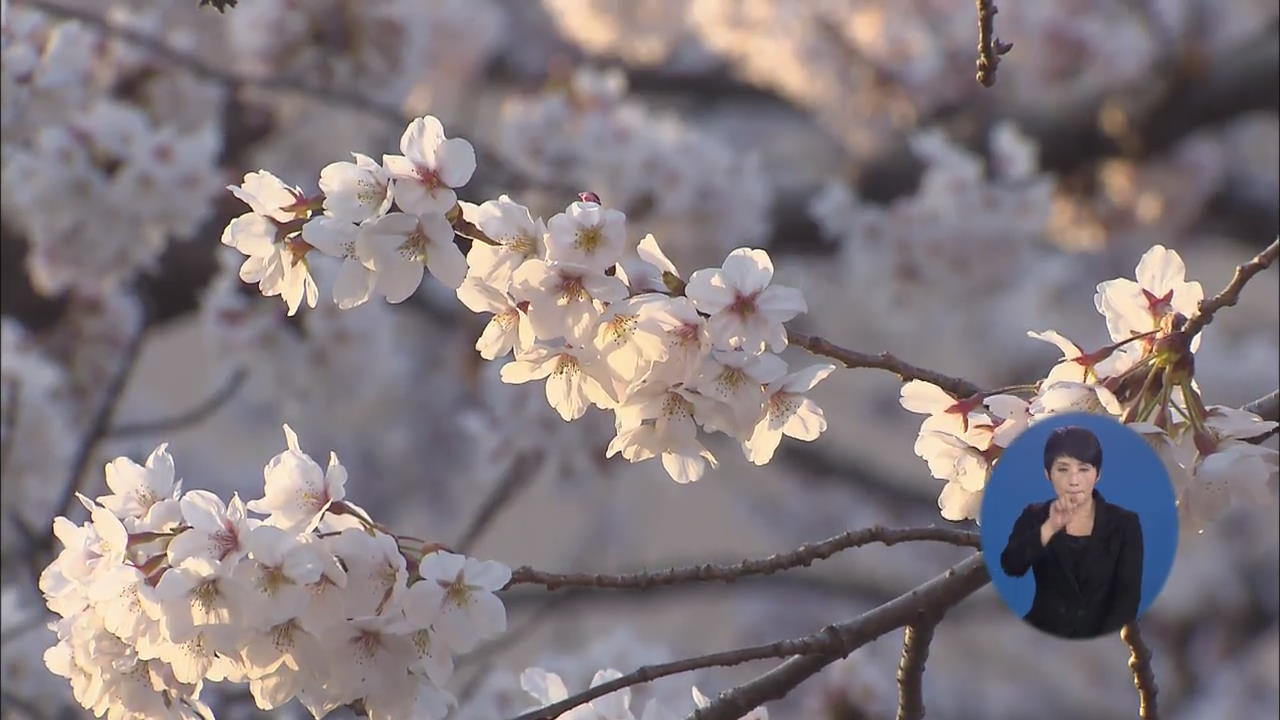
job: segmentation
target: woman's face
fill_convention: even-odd
[[[1087,500],[1091,495],[1098,480],[1098,469],[1090,464],[1065,455],[1055,459],[1046,474],[1053,486],[1056,495],[1060,498],[1067,498],[1076,502]]]

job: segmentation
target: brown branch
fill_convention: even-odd
[[[1280,390],[1275,390],[1269,394],[1244,405],[1241,409],[1259,416],[1263,420],[1276,422],[1280,420]],[[1280,426],[1271,430],[1246,440],[1251,443],[1259,444],[1280,432]]]
[[[898,689],[898,703],[897,720],[922,720],[925,716],[925,707],[923,697],[923,675],[938,618],[921,617],[919,621],[907,626],[904,631],[903,649],[897,675]]]
[[[796,656],[815,656],[825,665],[856,648],[912,620],[919,612],[938,613],[958,602],[990,580],[981,553],[976,553],[939,576],[899,597],[846,623],[828,626],[815,633],[797,638],[642,667],[633,672],[593,687],[565,699],[520,715],[514,720],[550,720],[590,701],[621,689],[671,675],[709,667],[730,666],[761,659]],[[758,704],[743,708],[738,714],[731,714],[722,707],[717,710],[728,693],[720,696],[711,706],[694,714],[700,719],[720,718],[726,720],[738,717]]]
[[[106,436],[113,438],[152,434],[177,430],[200,422],[214,413],[233,398],[242,386],[248,375],[247,368],[241,367],[234,370],[222,386],[198,405],[174,416],[160,419],[121,424],[110,429]]]
[[[963,398],[982,392],[981,388],[967,380],[946,375],[909,364],[888,353],[872,355],[844,348],[833,344],[820,337],[805,335],[788,330],[789,342],[813,353],[834,359],[844,364],[848,368],[876,368],[889,371],[899,376],[904,382],[918,379],[934,384],[956,397]]]
[[[101,440],[106,436],[132,371],[139,357],[142,345],[151,324],[151,306],[143,300],[137,324],[125,343],[116,369],[103,390],[97,406],[77,444],[62,494],[56,507],[60,508],[58,515],[69,516],[76,505],[76,494],[82,490],[82,484],[91,456]],[[40,549],[49,549],[54,546],[55,538],[50,530]]]
[[[21,383],[16,377],[4,383],[2,409],[0,409],[0,435],[4,436],[0,444],[0,477],[2,477],[13,451],[18,425],[20,407]]]
[[[1158,690],[1151,664],[1152,653],[1141,637],[1137,623],[1133,621],[1122,627],[1120,635],[1131,653],[1128,664],[1134,676],[1134,684],[1138,691],[1139,701],[1139,719],[1144,720],[1158,720],[1156,697]]]
[[[994,86],[996,79],[996,71],[1002,56],[1008,53],[1013,48],[1012,43],[1004,43],[994,36],[994,16],[999,12],[993,0],[976,0],[978,19],[978,58],[976,62],[977,73],[976,78],[979,83],[986,87]]]
[[[1280,421],[1280,388],[1264,396],[1256,399],[1244,405],[1241,409],[1259,416],[1261,419],[1269,421]]]
[[[1196,314],[1187,321],[1181,332],[1186,338],[1192,338],[1211,322],[1215,313],[1223,307],[1236,305],[1240,294],[1245,285],[1251,278],[1274,262],[1280,253],[1280,239],[1278,239],[1245,264],[1238,266],[1231,280],[1225,288],[1213,297],[1200,302]]]
[[[541,461],[542,456],[540,452],[520,453],[508,471],[493,487],[468,522],[460,538],[454,546],[459,554],[467,554],[481,538],[502,509],[524,489],[533,478],[534,471]]]
[[[888,545],[911,541],[933,541],[980,549],[980,535],[975,532],[943,527],[903,528],[873,527],[849,531],[820,542],[806,544],[793,551],[775,554],[763,559],[748,560],[732,565],[705,564],[691,567],[673,568],[661,571],[614,575],[582,573],[564,574],[541,572],[524,565],[513,572],[512,579],[504,589],[520,584],[537,584],[553,590],[563,587],[583,587],[640,590],[679,583],[716,581],[733,582],[741,578],[756,575],[767,575],[784,570],[808,565],[817,560],[825,559],[845,549],[878,542]]]
[[[707,707],[694,712],[687,720],[733,720],[766,702],[782,698],[805,680],[832,663],[868,643],[895,629],[916,621],[922,613],[940,618],[944,612],[991,581],[982,556],[978,553],[907,593],[843,624],[829,626],[822,631],[808,637],[823,649],[807,656],[792,658],[757,678],[720,695]]]

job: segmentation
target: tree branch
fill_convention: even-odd
[[[966,397],[982,392],[981,388],[969,381],[911,365],[886,352],[875,355],[866,354],[835,345],[818,336],[809,336],[788,330],[789,343],[804,348],[812,353],[834,359],[844,364],[846,368],[876,368],[889,371],[899,376],[904,382],[917,379],[934,384],[956,397]]]
[[[210,416],[232,399],[242,386],[248,375],[247,367],[239,367],[234,370],[221,387],[198,405],[174,416],[155,420],[121,424],[110,429],[107,433],[107,437],[116,438],[178,430],[198,423]]]
[[[1280,389],[1276,389],[1267,395],[1254,400],[1244,405],[1241,409],[1259,416],[1261,419],[1271,421],[1280,421]]]
[[[1152,653],[1141,637],[1137,623],[1133,621],[1122,627],[1120,635],[1131,653],[1128,665],[1133,673],[1135,686],[1138,690],[1139,702],[1139,717],[1143,720],[1158,720],[1156,698],[1158,690],[1150,662]]]
[[[845,549],[878,542],[888,545],[911,541],[933,541],[980,549],[980,535],[975,532],[944,527],[898,528],[875,527],[849,531],[820,542],[806,544],[791,552],[775,554],[763,559],[749,560],[733,565],[718,565],[710,564],[652,572],[613,575],[582,573],[561,574],[538,571],[526,566],[516,569],[505,589],[520,584],[537,584],[553,590],[563,587],[581,587],[642,590],[654,587],[679,583],[716,581],[727,582],[754,575],[766,575],[792,568],[809,565],[814,561],[827,558]]]
[[[922,720],[925,716],[925,707],[923,697],[923,675],[938,618],[921,617],[919,621],[907,626],[904,631],[903,649],[897,676],[898,688],[898,703],[897,720]]]
[[[1240,294],[1245,285],[1251,278],[1274,262],[1280,253],[1280,239],[1278,239],[1245,264],[1238,266],[1231,280],[1225,288],[1212,298],[1200,302],[1196,314],[1188,320],[1181,332],[1188,338],[1192,338],[1211,322],[1216,312],[1224,307],[1236,305]]]
[[[886,633],[915,621],[922,613],[940,618],[944,612],[991,581],[982,556],[979,552],[909,592],[843,624],[832,625],[808,638],[815,639],[822,650],[809,655],[792,658],[757,678],[720,695],[707,707],[694,712],[687,720],[733,720],[766,702],[782,698],[805,680],[832,663]]]
[[[881,606],[847,623],[829,626],[808,636],[647,666],[559,701],[520,715],[514,720],[551,720],[574,708],[621,689],[671,675],[709,667],[737,665],[754,660],[798,655],[819,657],[824,665],[911,620],[920,612],[939,612],[967,596],[990,580],[981,553],[977,553],[936,578]],[[695,715],[700,720],[737,718],[758,704],[745,707],[737,714],[728,714],[738,708],[715,710],[730,693],[726,693]]]
[[[98,404],[76,447],[62,494],[58,503],[58,515],[69,516],[76,505],[76,494],[82,490],[82,480],[94,450],[107,433],[133,369],[138,359],[144,339],[151,325],[151,306],[143,300],[137,324],[125,343],[116,369],[103,390]],[[50,529],[39,549],[48,549],[54,546],[55,538]]]
[[[996,71],[1002,56],[1008,53],[1012,48],[1012,43],[1004,43],[994,36],[994,17],[999,11],[992,0],[976,0],[978,19],[978,58],[976,62],[977,73],[976,78],[979,83],[986,87],[994,86],[996,79]]]
[[[533,478],[533,471],[541,461],[541,452],[520,453],[507,472],[495,485],[479,506],[467,524],[455,547],[458,553],[468,554],[503,508],[523,490]]]

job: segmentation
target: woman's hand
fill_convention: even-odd
[[[1073,496],[1057,497],[1050,505],[1048,518],[1041,527],[1041,537],[1042,545],[1047,545],[1053,535],[1064,529],[1082,503]]]

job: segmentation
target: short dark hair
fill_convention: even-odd
[[[1065,426],[1053,430],[1046,441],[1044,448],[1044,466],[1047,473],[1050,469],[1053,463],[1059,457],[1066,456],[1091,465],[1100,472],[1102,468],[1103,453],[1101,445],[1096,435],[1086,428],[1078,426]]]

